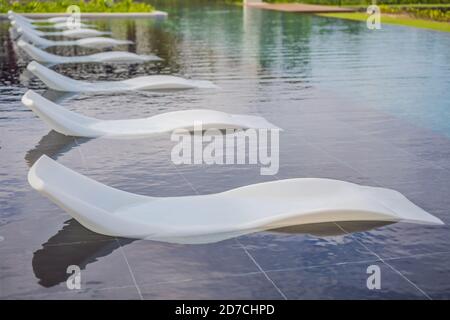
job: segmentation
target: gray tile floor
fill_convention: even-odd
[[[169,299],[187,298],[232,299],[306,299],[315,298],[338,299],[406,298],[411,299],[449,298],[450,251],[447,245],[450,239],[449,226],[420,226],[400,223],[382,226],[363,232],[352,232],[352,225],[338,224],[317,227],[338,235],[322,237],[303,233],[263,232],[211,244],[197,245],[179,245],[137,240],[111,238],[95,234],[85,229],[49,202],[25,187],[21,193],[20,211],[33,211],[33,215],[4,223],[0,227],[0,234],[4,239],[0,244],[0,296],[4,299],[83,299]],[[230,168],[217,166],[171,167],[172,179],[166,174],[159,179],[153,174],[151,184],[158,185],[158,193],[185,194],[217,192],[249,183],[299,176],[329,177],[366,184],[395,188],[436,216],[448,223],[450,172],[444,160],[450,149],[450,141],[442,136],[406,123],[401,120],[373,110],[347,112],[348,117],[326,109],[319,113],[317,109],[309,114],[316,121],[306,118],[295,122],[294,127],[301,126],[305,135],[300,138],[288,128],[282,138],[280,172],[274,177],[260,176],[258,167],[245,166]],[[69,291],[66,286],[66,267],[72,263],[82,268],[82,290]],[[374,264],[380,266],[382,275],[382,290],[368,290],[366,286],[367,267]],[[85,158],[95,157],[89,142],[79,146]],[[71,152],[72,157],[80,157],[78,152]],[[145,186],[133,185],[136,191]],[[295,148],[296,157],[282,155],[292,154]],[[433,158],[434,147],[438,156]]]

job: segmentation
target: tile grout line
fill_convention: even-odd
[[[351,261],[347,261],[334,263],[318,265],[314,265],[301,267],[281,268],[277,269],[269,269],[265,271],[267,272],[285,272],[298,271],[311,269],[320,268],[332,267],[349,265],[354,264],[360,264],[373,262],[380,261],[377,257],[376,259],[365,260]]]
[[[430,296],[414,283],[399,271],[396,269],[377,254],[371,250],[365,245],[339,225],[335,223],[342,231],[349,235],[354,239],[362,246],[376,257],[380,261],[382,262],[413,286],[426,297],[430,300],[432,300]],[[274,287],[285,300],[289,300],[286,296],[282,291],[275,283],[267,274],[254,258],[248,251],[246,247],[239,242],[239,240],[235,239],[236,241],[260,271],[266,278]],[[120,247],[123,256],[126,262],[131,275],[135,286],[142,301],[143,299],[142,294],[137,283],[134,275],[130,265],[121,245],[117,238],[116,240]],[[308,143],[316,149],[328,155],[342,164],[353,170],[362,176],[364,176],[361,172],[352,167],[348,166],[345,162],[323,150],[322,148],[315,147],[315,145]],[[199,195],[198,191],[186,177],[174,166],[175,170],[197,195]],[[80,154],[83,161],[84,159],[83,155],[80,149]],[[398,148],[406,153],[410,153],[405,150]],[[378,184],[378,180],[372,179],[372,180]],[[275,174],[273,178],[279,179]]]
[[[138,285],[135,277],[131,267],[124,251],[122,246],[117,238],[115,238],[117,243],[118,244],[122,254],[123,258],[124,258],[128,268],[134,284],[134,286],[139,294],[140,300],[144,300],[140,289]]]
[[[197,195],[201,195],[200,194],[198,191],[188,179],[180,172],[179,171],[175,164],[172,163],[178,175],[182,177],[182,178],[190,187]]]
[[[26,293],[28,294],[6,296],[6,299],[12,298],[13,299],[16,297],[26,298],[28,297],[33,298],[37,297],[48,296],[49,294],[50,293],[39,293],[35,294],[31,293]],[[124,286],[114,286],[101,288],[92,290],[91,292],[96,292],[108,290],[117,290],[131,288],[135,288],[135,286],[133,285],[128,285]],[[72,293],[74,292],[71,290],[65,290],[63,291],[59,291],[51,292],[50,294],[54,295],[62,295]],[[79,292],[83,292],[84,293],[89,292],[89,289],[81,289],[75,291]],[[0,297],[0,299],[5,299],[4,297]],[[50,299],[55,299],[51,297]]]
[[[395,268],[390,264],[383,260],[381,261],[385,264],[395,272],[398,274],[419,291],[429,300],[434,300],[428,294],[412,281],[408,278],[401,272]]]
[[[244,251],[246,254],[256,266],[265,277],[274,287],[279,293],[283,298],[284,300],[288,300],[286,296],[274,282],[261,267],[253,257],[243,245],[236,239],[235,240],[240,246]],[[184,175],[178,171],[178,170],[175,165],[175,167],[177,172],[190,186],[195,193],[199,195],[199,193],[196,189]]]
[[[119,247],[122,255],[126,263],[132,279],[134,286],[136,289],[140,298],[140,300],[144,300],[140,289],[138,285],[135,277],[129,262],[128,260],[121,244],[117,237],[114,238]],[[85,165],[86,164],[86,160],[80,144],[78,143],[77,138],[73,138],[78,148],[82,163]]]
[[[81,144],[78,141],[76,137],[74,137],[74,141],[77,146],[77,149],[79,153],[81,160],[82,163],[85,167],[86,165],[86,159],[84,154],[82,150]]]
[[[378,260],[382,262],[395,272],[398,274],[425,296],[427,299],[432,300],[432,298],[425,292],[413,282],[387,262],[377,254],[371,250],[351,234],[349,233],[339,225],[335,223],[342,231],[349,235],[354,239],[362,246],[377,258]],[[262,268],[255,259],[248,251],[239,241],[238,239],[234,239],[241,247],[247,255],[253,262],[261,272],[266,278],[276,289],[285,300],[289,300],[286,296],[281,290]],[[307,142],[309,144],[314,148],[319,151],[328,155],[345,166],[358,173],[359,175],[364,176],[362,173],[346,164],[345,162],[323,150]],[[177,173],[186,181],[197,194],[200,194],[186,178],[183,174],[182,174],[176,169]],[[370,179],[374,182],[379,185],[381,185],[374,179]],[[275,175],[273,176],[277,179],[280,179]]]
[[[436,251],[434,252],[430,252],[413,254],[409,255],[384,258],[385,261],[396,260],[398,260],[408,258],[413,258],[431,256],[435,255],[448,254],[450,253],[450,251]]]
[[[431,167],[446,171],[450,171],[450,169],[441,166],[429,160],[423,158],[412,153],[405,148],[400,146],[398,146],[394,143],[387,141],[386,143],[392,147],[407,155],[417,157],[422,161],[429,163]],[[348,164],[343,160],[336,156],[328,152],[321,147],[317,147],[315,143],[311,143],[306,139],[302,139],[309,145],[319,151],[327,155],[338,162],[356,172],[362,176],[362,177],[366,177],[366,175],[361,173],[361,172]],[[354,129],[362,135],[372,138],[376,140],[383,140],[379,138],[374,138],[369,134],[366,133],[359,129]],[[379,186],[384,186],[376,179],[371,177],[369,178]],[[348,124],[341,120],[336,120],[341,123]],[[424,166],[420,166],[423,168],[428,168]]]
[[[405,280],[409,283],[425,296],[428,300],[432,300],[432,299],[428,294],[412,281],[408,278],[405,275],[388,263],[380,256],[372,250],[369,248],[352,234],[348,233],[345,229],[338,224],[338,223],[334,222],[334,224],[344,232],[351,237],[362,246],[367,250],[374,255],[382,262],[399,275]]]
[[[258,263],[255,259],[248,251],[246,247],[237,239],[234,240],[237,242],[247,255],[257,267],[260,271],[265,277],[273,286],[283,298],[284,300],[288,300],[287,296],[282,292],[282,291],[275,283],[267,274],[263,269]]]
[[[352,264],[359,264],[372,262],[381,261],[378,257],[375,259],[365,260],[351,261],[347,261],[328,264],[323,264],[301,267],[283,268],[279,269],[275,269],[265,270],[268,272],[281,272],[301,270],[315,268],[319,268],[332,266],[336,266]],[[427,256],[439,255],[444,254],[449,254],[450,251],[441,251],[437,252],[423,253],[402,256],[383,258],[384,261],[388,261],[397,260]],[[348,232],[346,235],[350,235]]]
[[[398,274],[425,296],[427,299],[432,300],[432,299],[429,295],[413,282],[398,270],[388,263],[382,258],[377,254],[371,250],[364,244],[351,234],[349,233],[337,223],[335,223],[342,231],[349,235],[354,239],[362,246],[367,250],[377,257],[386,265],[391,269]],[[363,174],[358,170],[354,168],[349,165],[344,161],[337,157],[324,150],[320,147],[318,147],[313,144],[306,141],[308,144],[317,150],[329,156],[345,166],[349,168],[357,173],[363,177],[367,176]],[[393,144],[388,142],[388,144],[397,148],[406,154],[413,155],[413,154],[406,150]],[[379,186],[382,186],[378,180],[373,178],[369,178]],[[437,168],[446,170],[445,169],[431,162],[430,161],[431,166]]]
[[[311,143],[306,140],[304,140],[305,142],[313,148],[322,153],[328,156],[344,166],[355,172],[361,176],[359,177],[366,177],[368,176],[364,174],[358,170],[351,166],[346,162],[338,157],[335,156],[326,151],[322,148],[321,147],[317,147],[316,145]],[[371,177],[367,177],[378,186],[383,186],[377,180]]]
[[[367,260],[351,261],[334,263],[328,264],[308,266],[306,267],[291,268],[271,269],[265,271],[267,272],[286,272],[298,270],[302,270],[315,268],[319,268],[333,266],[337,266],[351,264],[360,264],[381,261],[379,258],[375,259]],[[385,258],[382,260],[386,261],[419,257],[422,256],[430,256],[440,254],[446,254],[450,253],[450,251],[441,251],[443,252],[423,253],[417,254],[404,256]],[[214,279],[217,277],[208,277],[204,278],[200,278],[196,279],[192,278],[180,280],[168,281],[152,282],[142,284],[143,287],[157,285],[163,285],[167,283],[174,283],[185,282],[208,279]],[[99,291],[130,288],[135,288],[134,284],[132,285],[105,287],[94,289],[94,291]],[[228,275],[225,277],[240,277],[252,275],[257,275],[262,273],[259,270],[254,272],[249,272],[241,274],[234,274]],[[42,296],[47,294],[45,292],[40,294],[27,294],[23,296]],[[69,292],[66,290],[62,291],[57,291],[53,294],[63,294]]]
[[[386,141],[387,144],[399,150],[405,154],[416,157],[423,161],[430,163],[431,166],[445,171],[450,171],[450,169],[441,166],[429,160],[425,159],[420,156],[416,155],[408,150],[407,148],[399,146],[392,142],[388,141]],[[352,128],[361,134],[362,135],[367,136],[373,138],[372,134],[369,134],[360,129],[356,128]],[[338,121],[345,124],[350,126],[349,124],[344,121],[336,119]],[[382,140],[384,139],[377,138],[375,137],[376,140]]]
[[[381,261],[402,277],[406,280],[429,299],[432,298],[410,280],[399,271],[385,261],[395,259],[397,258],[389,258],[383,259],[370,249],[358,239],[348,232],[342,228],[337,223],[335,224],[348,235],[355,239],[359,244],[365,248],[374,255]],[[248,256],[254,263],[258,268],[264,275],[273,285],[283,297],[287,300],[287,298],[285,295],[272,280],[262,268],[255,259],[248,251],[247,248],[236,239],[236,240]],[[134,286],[137,290],[141,299],[143,299],[141,292],[137,283],[135,277],[128,260],[126,256],[122,246],[117,238],[114,238],[119,245],[122,254],[126,262],[134,283]],[[177,172],[190,186],[198,195],[198,192],[186,177],[175,168]],[[75,138],[76,143],[79,147],[79,151],[82,161],[85,161],[84,155],[79,144]],[[337,160],[341,162],[338,158],[336,158],[321,148],[319,146],[320,151],[329,155]],[[342,162],[346,166],[358,173],[361,174],[359,171],[349,166]],[[399,147],[395,146],[406,153],[410,153],[409,152]],[[396,259],[406,258],[404,257],[400,257]],[[125,287],[134,287],[130,285]],[[274,177],[278,178],[275,174]]]
[[[132,279],[134,285],[137,291],[140,298],[140,300],[144,300],[140,289],[136,281],[135,277],[128,260],[126,256],[122,246],[119,240],[115,237],[116,242],[119,246],[121,253],[126,263]],[[77,138],[73,139],[78,147],[79,152],[82,162],[85,166],[86,160],[80,144],[78,143]]]

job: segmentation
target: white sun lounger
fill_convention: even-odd
[[[101,92],[139,90],[156,90],[179,89],[208,88],[218,88],[211,81],[191,80],[173,76],[159,75],[143,76],[121,81],[103,81],[91,82],[75,80],[60,74],[34,61],[28,64],[27,69],[36,76],[50,88],[57,91],[78,92]]]
[[[69,24],[67,23],[67,19],[66,17],[66,21],[45,25],[36,25],[28,21],[23,19],[23,17],[19,16],[15,16],[12,18],[10,18],[10,21],[19,21],[20,24],[23,24],[32,29],[38,29],[36,28],[43,29],[69,29],[71,28]],[[95,28],[95,25],[91,25],[85,24],[80,22],[77,26],[79,28]]]
[[[69,15],[60,17],[55,17],[44,19],[31,19],[24,16],[16,13],[10,10],[8,13],[8,17],[11,21],[11,19],[19,17],[21,19],[30,23],[58,23],[68,21],[66,20],[70,17]]]
[[[442,225],[442,221],[415,205],[400,193],[394,190],[364,186],[337,180],[311,178],[289,179],[250,185],[215,194],[160,198],[134,194],[109,187],[64,167],[46,156],[42,156],[31,168],[28,175],[28,180],[31,186],[64,210],[89,230],[105,235],[189,244],[214,242],[258,231],[298,225],[332,222],[362,221],[405,222],[421,224]]]
[[[99,36],[107,35],[111,35],[111,32],[107,31],[100,31],[93,29],[81,28],[64,30],[60,31],[50,32],[45,32],[34,29],[29,28],[26,24],[22,23],[17,20],[11,21],[12,26],[17,29],[20,27],[25,32],[31,30],[41,37],[50,36],[62,36],[72,38],[83,38]]]
[[[20,39],[16,44],[34,60],[45,63],[53,64],[76,63],[141,63],[151,61],[161,61],[162,59],[154,55],[138,55],[134,53],[122,51],[113,51],[98,53],[90,55],[78,56],[62,56],[51,54],[28,43]]]
[[[18,28],[18,32],[22,34],[21,39],[27,42],[32,44],[37,47],[42,48],[46,48],[56,46],[76,46],[90,48],[102,49],[109,48],[120,45],[132,44],[132,41],[124,40],[117,40],[112,38],[102,37],[95,37],[79,39],[75,40],[57,41],[46,39],[39,36],[32,32],[28,32],[26,33],[22,32],[21,28]]]
[[[165,132],[171,132],[177,129],[184,129],[190,131],[194,131],[199,124],[202,130],[213,129],[246,129],[250,128],[257,129],[279,129],[264,118],[258,116],[230,114],[218,111],[210,110],[192,110],[169,112],[157,115],[147,118],[119,120],[101,120],[81,115],[65,108],[48,100],[31,90],[29,90],[22,98],[22,103],[29,108],[37,115],[52,129],[62,134],[66,135],[93,138],[101,137],[134,138],[139,138],[146,137]]]

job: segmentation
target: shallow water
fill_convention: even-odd
[[[87,231],[60,209],[31,189],[26,180],[27,170],[42,153],[73,169],[113,187],[152,196],[172,196],[214,193],[249,184],[277,179],[300,177],[323,177],[397,189],[433,215],[449,223],[450,151],[450,36],[446,33],[384,25],[381,31],[369,31],[363,23],[257,10],[243,10],[239,7],[216,4],[189,5],[182,2],[170,8],[160,4],[158,8],[169,11],[169,20],[95,20],[99,28],[112,29],[114,37],[133,40],[137,44],[121,48],[139,53],[155,53],[165,61],[136,66],[74,65],[54,66],[55,70],[77,79],[96,80],[124,79],[139,75],[160,73],[213,81],[222,88],[218,91],[200,90],[65,95],[45,90],[45,86],[25,71],[27,57],[17,52],[9,38],[7,21],[0,21],[0,35],[3,45],[0,49],[0,160],[0,297],[63,298],[376,298],[448,298],[450,294],[449,227],[402,224],[361,226],[331,225],[259,233],[217,243],[193,246],[110,238]],[[72,110],[103,119],[138,118],[169,111],[209,108],[234,113],[261,115],[284,130],[280,138],[280,169],[276,176],[261,176],[259,165],[174,166],[170,160],[171,142],[168,134],[140,140],[76,139],[52,132],[19,102],[26,88],[33,88]],[[65,285],[67,265],[79,265],[82,270],[82,291],[69,291]],[[371,263],[381,266],[383,283],[381,290],[367,290],[366,269]],[[92,50],[55,48],[50,50],[59,54],[80,54],[96,52]]]

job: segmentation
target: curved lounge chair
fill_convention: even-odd
[[[21,28],[18,28],[18,32],[22,34],[21,39],[37,47],[42,48],[46,48],[56,46],[77,46],[81,47],[101,49],[110,48],[115,46],[120,45],[132,44],[132,41],[124,40],[117,40],[112,38],[102,37],[95,37],[79,39],[76,40],[58,41],[51,40],[40,37],[33,32],[29,32],[25,33]]]
[[[161,61],[162,59],[154,55],[138,55],[134,53],[122,51],[113,51],[98,53],[90,55],[78,56],[62,56],[51,54],[28,43],[21,39],[16,44],[29,55],[32,59],[40,62],[53,64],[76,63],[141,63],[151,61]]]
[[[46,156],[42,156],[31,168],[28,175],[28,180],[31,186],[67,212],[85,227],[95,232],[107,235],[179,243],[201,243],[218,241],[258,231],[297,225],[328,222],[357,221],[377,221],[396,222],[401,221],[422,224],[443,224],[442,221],[419,208],[398,192],[388,189],[363,186],[338,180],[309,178],[281,180],[250,185],[215,194],[164,198],[150,197],[130,193],[109,187],[64,167]]]
[[[32,29],[70,29],[67,22],[67,17],[66,20],[48,25],[35,25],[19,16],[15,16],[11,18],[10,17],[10,21],[15,21],[19,20],[19,23],[23,24]],[[80,28],[95,28],[95,26],[93,25],[88,25],[80,22],[78,26]]]
[[[24,16],[16,13],[10,10],[9,12],[8,10],[8,18],[11,20],[18,17],[21,19],[30,23],[58,23],[68,21],[66,20],[70,17],[69,15],[62,17],[55,17],[44,19],[31,19]]]
[[[92,29],[81,28],[65,30],[52,32],[45,32],[34,29],[29,28],[26,24],[22,23],[17,20],[13,20],[15,21],[11,21],[11,26],[12,24],[14,28],[18,29],[19,27],[26,31],[32,30],[33,32],[42,37],[47,36],[62,36],[72,38],[82,38],[100,36],[107,35],[111,35],[111,32],[104,31],[100,31]]]
[[[59,29],[63,30],[66,29],[70,29],[72,28],[68,25],[67,21],[63,21],[65,22],[61,22],[55,23],[51,25],[30,25],[36,29]],[[96,29],[96,25],[82,23],[80,22],[77,27],[77,28],[90,29]]]
[[[28,64],[27,69],[36,76],[50,88],[57,91],[78,92],[98,92],[140,90],[156,90],[179,89],[206,88],[218,88],[214,84],[209,81],[183,79],[179,77],[162,75],[143,76],[121,81],[105,81],[91,82],[75,80],[62,75],[33,61]]]
[[[14,28],[10,27],[8,31],[9,31],[10,38],[15,41],[16,40],[22,35]]]
[[[262,128],[271,129],[278,129],[277,127],[261,117],[257,116],[229,114],[223,112],[208,110],[192,110],[169,112],[151,117],[140,119],[116,120],[101,120],[81,115],[71,111],[46,99],[30,89],[22,98],[22,103],[29,108],[36,114],[52,129],[62,134],[66,135],[93,138],[105,136],[110,137],[130,138],[145,137],[164,132],[170,132],[176,129],[185,129],[190,131],[194,131],[196,124],[201,124],[202,130],[211,129],[246,129],[251,128],[258,129]]]

